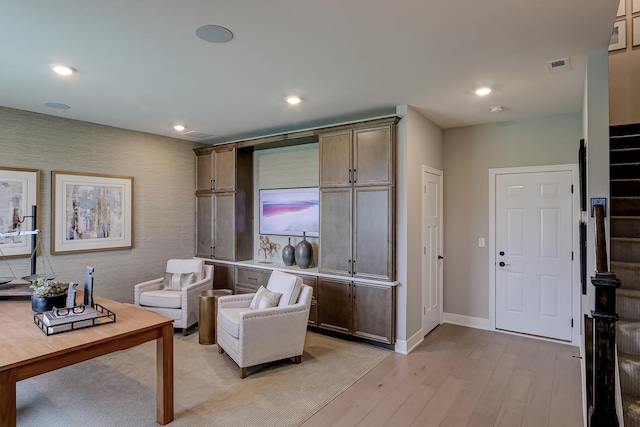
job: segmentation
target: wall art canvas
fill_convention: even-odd
[[[53,225],[52,254],[109,250],[128,249],[133,247],[132,228],[132,211],[133,177],[88,174],[52,171],[52,211]]]
[[[32,206],[37,206],[38,202],[40,174],[39,170],[0,167],[0,236],[0,248],[1,254],[5,257],[28,257],[31,253],[31,235],[18,235],[17,232],[24,231],[31,231],[33,227]]]

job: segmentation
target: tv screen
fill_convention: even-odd
[[[304,231],[309,237],[319,237],[319,190],[317,186],[311,188],[265,189],[260,189],[259,222],[260,234],[292,236],[302,236]]]

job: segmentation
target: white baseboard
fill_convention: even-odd
[[[447,323],[479,329],[488,330],[490,329],[490,323],[489,319],[480,318],[450,313],[443,313],[443,323]]]
[[[395,347],[395,352],[406,355],[408,354],[424,340],[424,337],[421,330],[420,330],[407,340],[396,340]]]

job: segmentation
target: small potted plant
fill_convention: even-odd
[[[51,279],[43,278],[38,278],[31,282],[30,287],[33,291],[31,298],[32,304],[32,310],[37,313],[40,313],[51,310],[55,307],[60,308],[65,307],[66,303],[66,287],[61,286],[61,284]]]

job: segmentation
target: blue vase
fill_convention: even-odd
[[[284,247],[282,251],[282,255],[283,263],[287,266],[292,266],[295,262],[295,250],[293,246],[291,244],[291,238],[289,238],[289,244]]]
[[[313,249],[310,243],[306,239],[306,232],[303,232],[303,240],[299,242],[296,246],[295,253],[295,262],[301,269],[305,269],[309,268],[312,262],[313,258]]]

